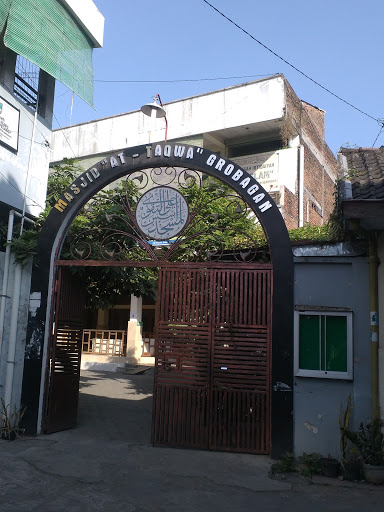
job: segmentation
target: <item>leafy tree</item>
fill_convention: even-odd
[[[132,293],[136,295],[155,296],[157,276],[155,271],[151,269],[128,267],[71,267],[73,272],[83,279],[87,292],[87,308],[105,308],[116,303],[118,296],[128,296]],[[21,237],[15,236],[12,242],[12,248],[16,261],[25,264],[31,256],[35,257],[37,253],[36,249],[39,233],[42,225],[52,208],[63,192],[83,170],[78,164],[76,160],[64,159],[64,164],[53,167],[48,179],[46,208],[40,215],[32,229],[24,231]],[[90,207],[83,209],[74,220],[70,228],[60,256],[63,259],[73,259],[71,252],[71,243],[81,232],[88,231],[87,240],[91,245],[98,246],[105,233],[106,229],[110,228],[107,218],[115,214],[117,207],[115,199],[121,196],[123,192],[123,184],[111,191],[105,190],[96,195]],[[129,191],[124,191],[134,197],[134,186]],[[118,223],[114,222],[114,227],[118,227]],[[38,266],[38,260],[34,262]]]
[[[190,212],[189,222],[178,240],[168,247],[157,252],[172,261],[213,260],[223,254],[230,259],[235,255],[236,259],[265,261],[269,259],[267,240],[262,228],[246,204],[230,187],[211,177],[205,177],[200,185],[196,179],[187,178],[179,190],[188,201]],[[103,189],[81,210],[71,225],[60,255],[61,259],[117,259],[137,261],[151,258],[140,245],[138,235],[131,220],[135,206],[141,193],[132,179],[116,182],[112,190]],[[155,297],[158,270],[146,267],[80,267],[70,267],[85,283],[87,291],[87,306],[94,308],[105,308],[116,303],[118,297],[132,294]],[[26,230],[21,237],[14,237],[12,247],[16,260],[25,264],[31,256],[36,256],[36,245],[41,226],[52,208],[63,192],[83,170],[76,160],[64,159],[63,164],[53,167],[48,179],[46,207],[37,220],[32,230]],[[332,218],[330,223],[321,227],[309,225],[290,231],[291,240],[335,241],[334,222]]]

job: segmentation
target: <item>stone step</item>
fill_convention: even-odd
[[[124,366],[119,368],[119,371],[131,375],[141,374],[145,372],[145,371],[153,368],[152,366],[136,365],[125,364]]]

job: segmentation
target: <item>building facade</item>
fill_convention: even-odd
[[[9,412],[19,409],[23,375],[28,310],[33,312],[40,299],[34,296],[29,297],[31,274],[31,262],[25,265],[16,263],[7,243],[30,227],[45,207],[45,203],[51,144],[55,81],[59,80],[92,104],[93,92],[85,94],[83,88],[85,73],[65,73],[68,66],[75,67],[78,60],[88,63],[87,76],[93,76],[92,65],[92,49],[102,45],[104,19],[91,0],[84,1],[80,7],[73,0],[33,0],[27,3],[19,0],[9,0],[0,4],[0,224],[1,228],[0,247],[0,394]],[[42,33],[41,25],[47,27]]]
[[[340,202],[346,230],[352,233],[363,233],[369,243],[368,261],[369,271],[369,298],[367,302],[369,306],[369,332],[366,337],[371,349],[371,354],[367,362],[372,392],[371,401],[372,417],[379,416],[384,420],[384,338],[382,326],[384,321],[384,271],[381,263],[384,257],[384,147],[378,148],[340,148],[338,155],[340,182]]]
[[[333,195],[336,176],[336,160],[324,139],[324,111],[299,99],[283,75],[275,76],[164,104],[167,121],[167,140],[196,145],[221,154],[225,158],[229,158],[253,175],[273,197],[280,209],[289,230],[308,224],[320,225],[326,222],[333,208]],[[52,164],[59,163],[66,157],[75,155],[84,169],[126,147],[164,140],[166,136],[166,125],[163,118],[151,119],[139,110],[73,126],[54,131],[50,159]]]

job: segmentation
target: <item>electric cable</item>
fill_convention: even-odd
[[[93,82],[104,83],[170,83],[193,82],[211,81],[224,80],[236,79],[255,78],[271,76],[278,74],[277,72],[272,74],[247,75],[238,76],[206,78],[188,79],[159,80],[104,80],[94,79]]]
[[[372,143],[372,148],[374,147],[379,137],[383,130],[384,126],[384,119],[382,119],[380,120],[381,124],[381,127],[379,132],[373,144]]]
[[[379,119],[374,117],[366,112],[355,106],[332,91],[315,80],[295,66],[274,51],[255,37],[218,9],[207,0],[201,0],[209,6],[228,21],[239,29],[260,45],[271,53],[286,64],[315,84],[330,94],[351,107],[357,111],[377,122],[379,122]]]
[[[5,175],[0,171],[0,175],[18,192],[24,197],[24,196],[28,198],[30,200],[37,206],[43,210],[44,210],[44,207],[42,206],[33,199],[27,195],[26,195],[16,187],[13,183],[9,181]]]

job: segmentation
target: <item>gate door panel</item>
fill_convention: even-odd
[[[269,367],[270,355],[270,332],[271,312],[270,289],[270,274],[268,270],[226,270],[215,271],[214,298],[211,307],[213,312],[214,324],[212,344],[212,373],[211,392],[212,396],[210,448],[215,449],[255,453],[269,453],[270,409],[270,371]]]
[[[159,315],[156,349],[155,383],[152,438],[153,443],[254,453],[270,453],[270,362],[271,326],[271,269],[259,268],[226,268],[222,264],[220,269],[210,268],[170,268],[161,270],[158,295]]]
[[[158,300],[159,308],[156,341],[155,385],[154,398],[152,439],[154,443],[183,446],[208,448],[208,392],[210,373],[210,327],[208,315],[208,304],[211,276],[209,272],[203,269],[165,269],[160,272]]]
[[[54,323],[54,329],[51,353],[47,416],[45,432],[50,433],[76,427],[79,390],[82,332],[84,302],[84,288],[80,279],[72,274],[68,268],[60,266],[58,276]]]

